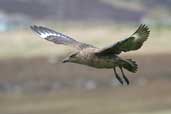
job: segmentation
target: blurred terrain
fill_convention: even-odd
[[[0,0],[0,4],[1,16],[5,13],[8,17],[15,18],[19,17],[22,18],[26,19],[26,18],[30,19],[45,20],[66,21],[77,21],[75,22],[82,21],[108,22],[107,21],[118,23],[134,23],[147,22],[152,24],[155,23],[155,24],[160,22],[167,23],[171,23],[170,19],[167,18],[171,17],[171,16],[170,12],[171,8],[170,9],[171,1],[169,0],[68,0],[47,0],[49,1],[43,0]]]
[[[0,113],[5,114],[93,114],[144,114],[171,114],[171,83],[171,48],[170,44],[171,28],[170,0],[47,0],[0,0]],[[141,23],[148,25],[151,31],[149,39],[144,43],[143,47],[139,50],[121,54],[120,56],[124,58],[133,58],[137,63],[140,69],[134,74],[125,71],[132,84],[128,86],[121,86],[115,78],[112,70],[106,69],[98,69],[76,64],[62,64],[61,62],[66,56],[75,51],[74,49],[60,45],[56,45],[41,39],[30,30],[29,26],[34,24],[46,26],[60,32],[72,37],[76,40],[94,45],[101,48],[128,37],[134,32]]]
[[[151,26],[151,34],[149,39],[140,50],[120,55],[125,58],[132,58],[137,61],[139,68],[138,72],[134,74],[127,72],[125,73],[131,81],[131,86],[121,86],[115,78],[112,70],[104,69],[96,69],[81,65],[73,64],[62,64],[60,61],[75,50],[67,47],[54,44],[40,39],[28,29],[24,30],[20,29],[18,30],[1,33],[0,46],[0,112],[4,114],[44,114],[48,113],[73,114],[87,113],[94,114],[101,114],[105,113],[110,114],[114,112],[118,114],[130,114],[134,113],[145,114],[169,114],[171,106],[170,90],[171,88],[170,84],[171,50],[169,43],[170,28],[166,27],[159,28]],[[90,29],[88,24],[84,27],[77,25],[77,27],[67,26],[60,28],[60,26],[53,25],[48,26],[74,37],[77,40],[92,44],[98,47],[103,47],[130,35],[137,27],[133,26],[123,25],[120,26],[116,25],[103,27],[90,25],[92,29]]]

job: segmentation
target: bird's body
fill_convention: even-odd
[[[120,57],[115,56],[117,55],[102,56],[98,56],[94,53],[100,49],[94,48],[87,48],[85,49],[81,50],[83,51],[78,52],[75,58],[77,59],[74,60],[70,62],[82,64],[97,68],[112,68],[116,66],[117,66],[117,62],[119,58]]]
[[[119,65],[119,60],[121,60],[121,58],[120,58],[116,55],[100,56],[98,56],[94,53],[99,51],[100,50],[96,48],[87,48],[80,51],[81,52],[76,52],[76,54],[73,60],[72,58],[70,62],[75,63],[86,65],[97,68],[107,68],[107,69],[115,67]],[[67,57],[66,59],[68,59]]]
[[[89,44],[82,43],[77,41],[72,38],[61,33],[59,33],[55,31],[45,27],[39,26],[31,26],[31,29],[37,33],[38,33],[40,37],[49,41],[51,41],[57,44],[61,44],[71,46],[76,48],[78,50],[72,54],[65,59],[64,59],[63,63],[69,62],[81,64],[97,68],[100,68],[113,69],[116,77],[122,85],[124,83],[117,73],[115,68],[118,67],[119,67],[123,76],[123,77],[127,84],[129,84],[129,81],[125,75],[122,68],[134,73],[137,71],[137,66],[136,62],[130,59],[122,59],[122,58],[118,56],[121,52],[125,52],[139,49],[147,39],[149,35],[150,32],[147,26],[145,25],[140,25],[140,26],[136,31],[135,33],[134,33],[129,37],[110,46],[100,49],[93,46]]]

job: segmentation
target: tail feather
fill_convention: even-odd
[[[137,71],[138,67],[138,66],[135,61],[134,61],[131,59],[126,59],[128,60],[124,60],[122,64],[122,67],[126,69],[131,72],[135,73]]]

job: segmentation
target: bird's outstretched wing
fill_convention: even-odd
[[[148,27],[145,25],[140,25],[138,29],[137,29],[135,33],[134,33],[129,37],[112,45],[108,47],[102,49],[95,54],[100,55],[116,54],[120,54],[121,52],[125,52],[133,50],[137,50],[138,49],[143,45],[144,41],[146,41],[148,37],[150,32]]]
[[[80,50],[84,48],[90,47],[94,47],[93,46],[88,44],[82,43],[78,41],[77,41],[70,37],[63,34],[50,29],[45,27],[33,25],[34,26],[29,27],[35,32],[39,34],[38,35],[42,38],[55,43],[57,44],[61,44],[71,46]]]

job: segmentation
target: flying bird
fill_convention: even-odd
[[[113,69],[115,76],[119,82],[123,85],[124,81],[128,86],[130,83],[123,70],[124,69],[125,69],[133,73],[137,72],[138,66],[134,60],[130,59],[124,59],[118,56],[123,52],[126,52],[136,50],[142,47],[143,43],[148,39],[150,32],[148,26],[141,24],[135,32],[130,36],[123,40],[117,42],[111,45],[101,49],[89,44],[84,43],[77,41],[74,39],[61,33],[55,31],[51,29],[42,26],[38,26],[34,25],[30,28],[35,32],[43,39],[45,39],[52,42],[56,44],[62,44],[68,46],[74,47],[77,51],[73,53],[69,56],[63,60],[63,64],[68,62],[86,65],[97,68],[102,68]],[[122,77],[119,76],[116,69],[117,67],[121,70],[122,76]]]

